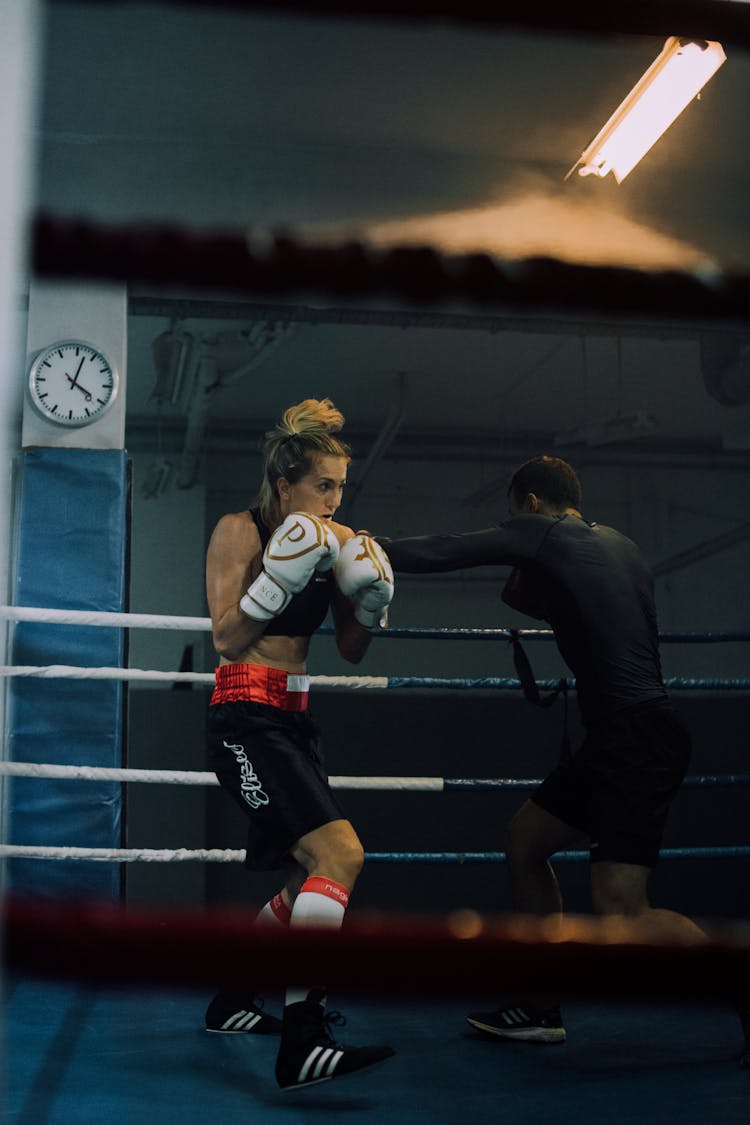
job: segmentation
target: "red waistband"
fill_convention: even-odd
[[[230,702],[249,701],[268,704],[285,711],[304,711],[308,705],[309,676],[289,673],[287,671],[249,663],[219,665],[216,669],[216,685],[211,698],[211,705]]]

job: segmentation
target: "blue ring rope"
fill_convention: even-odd
[[[372,863],[391,863],[395,864],[408,863],[501,863],[506,861],[506,853],[502,852],[374,852],[365,854],[365,861]],[[750,846],[707,846],[690,848],[666,848],[659,853],[660,859],[668,860],[677,859],[705,859],[750,858]],[[554,862],[580,862],[589,860],[589,852],[584,850],[558,852],[552,858]]]
[[[495,789],[517,790],[533,790],[541,784],[542,779],[476,778],[444,778],[443,783],[443,791]],[[750,773],[714,775],[691,775],[684,778],[682,788],[699,789],[746,786],[750,785]]]
[[[521,684],[518,679],[510,677],[485,677],[473,679],[462,678],[410,677],[388,677],[386,686],[390,689],[406,688],[451,689],[474,689],[521,690]],[[750,679],[678,678],[664,679],[665,688],[672,691],[688,690],[742,691],[750,689]],[[560,678],[536,681],[539,691],[555,690],[562,682]],[[564,681],[571,690],[575,687],[575,679],[568,678]]]
[[[435,627],[395,627],[379,631],[379,636],[396,639],[445,639],[468,640],[510,640],[511,634],[517,635],[520,640],[541,641],[550,641],[554,639],[553,631],[547,629],[496,627],[491,628]],[[750,630],[720,630],[707,632],[687,631],[666,631],[658,633],[661,643],[725,643],[750,641]],[[317,631],[321,634],[333,635],[335,628],[331,625],[323,625]]]

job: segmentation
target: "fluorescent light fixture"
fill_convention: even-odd
[[[618,184],[622,181],[699,92],[727,58],[719,42],[686,39],[673,36],[667,39],[660,54],[568,173],[565,179],[578,167],[579,175],[605,177],[611,170]]]

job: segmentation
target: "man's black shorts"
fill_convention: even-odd
[[[222,785],[246,814],[248,821],[246,867],[257,870],[270,870],[280,867],[291,846],[304,835],[334,820],[346,817],[329,786],[320,750],[319,728],[307,711],[283,711],[268,704],[240,701],[210,706],[208,716],[208,748],[210,764]]]
[[[590,861],[620,862],[652,867],[656,864],[669,806],[683,779],[690,757],[690,736],[669,702],[656,701],[619,712],[589,727],[584,743],[568,762],[561,763],[533,794],[532,799],[536,804],[590,838]]]

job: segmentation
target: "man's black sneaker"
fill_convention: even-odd
[[[242,994],[220,991],[209,1004],[205,1017],[205,1030],[212,1032],[230,1034],[248,1033],[264,1035],[280,1035],[283,1021],[264,1011],[262,999],[251,994]]]
[[[524,1003],[500,1008],[488,1013],[472,1013],[467,1017],[469,1024],[478,1030],[501,1038],[544,1043],[563,1043],[567,1037],[562,1022],[560,1008],[556,1006],[543,1008]]]
[[[384,1061],[396,1052],[388,1045],[357,1047],[337,1043],[330,1034],[327,1024],[346,1022],[338,1013],[324,1014],[321,1004],[307,1000],[287,1006],[284,1013],[284,1029],[275,1068],[276,1080],[283,1091],[298,1089],[347,1075]]]

